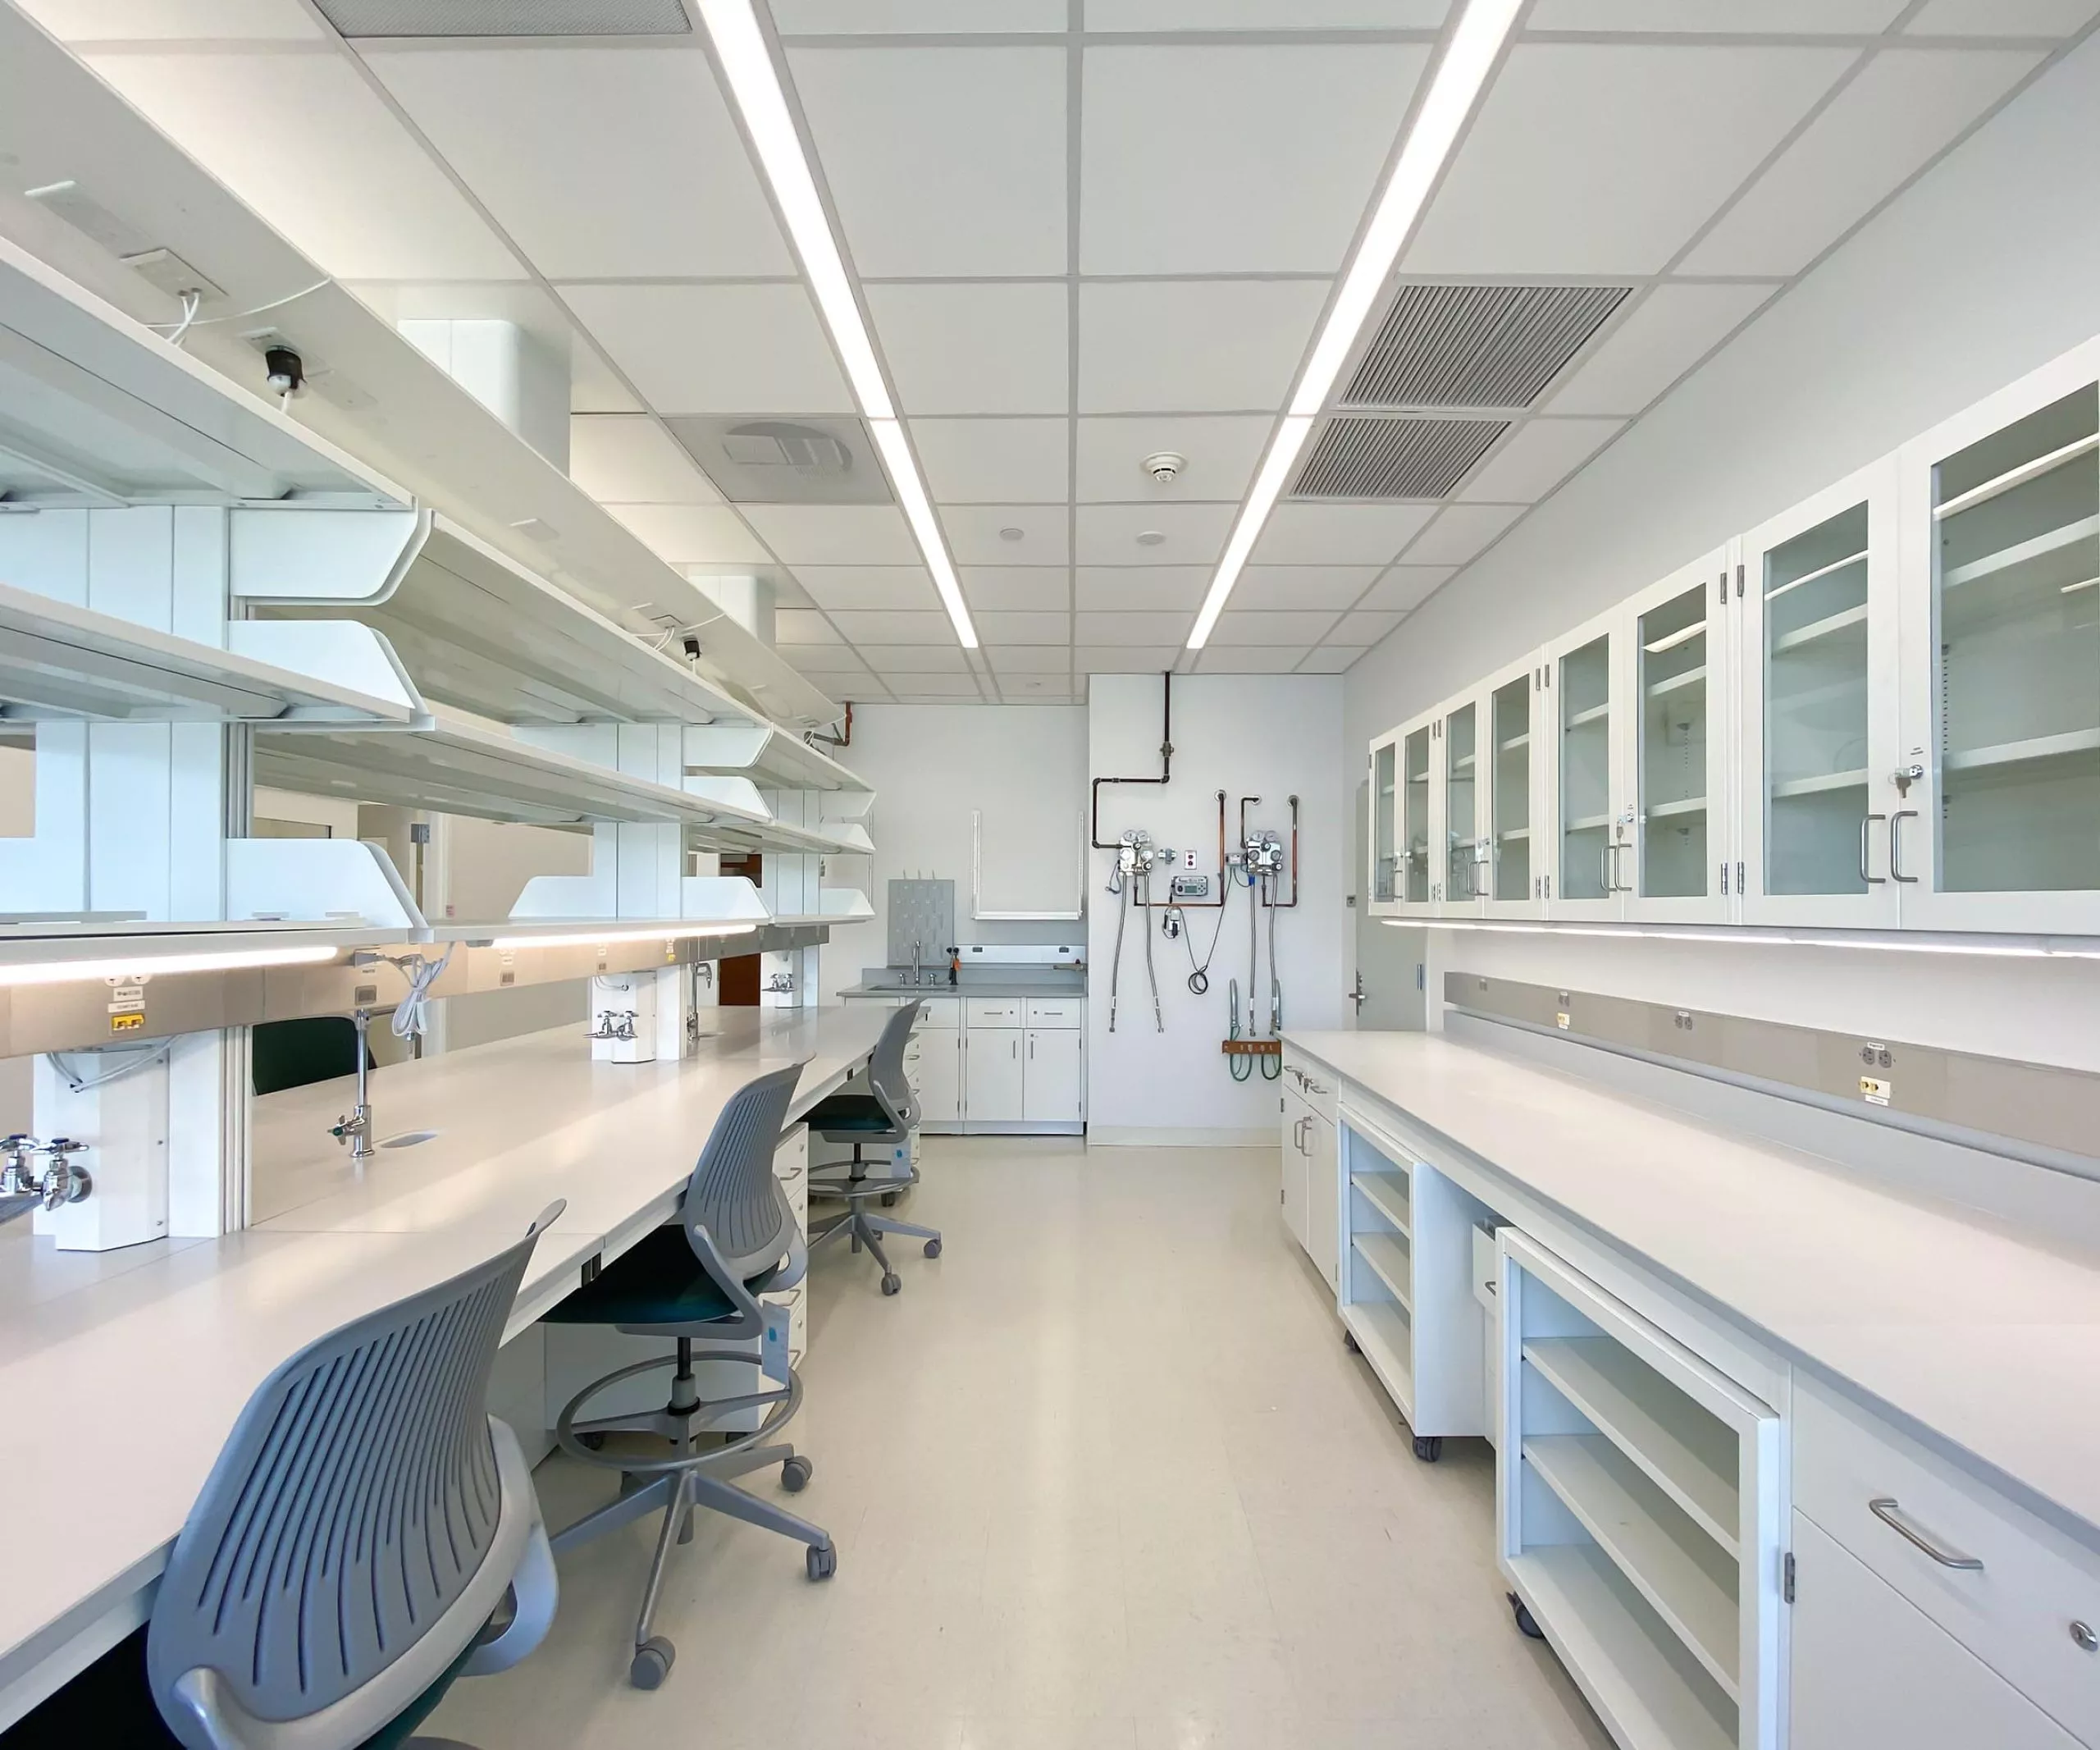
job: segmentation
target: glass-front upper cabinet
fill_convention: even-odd
[[[1738,774],[1742,913],[1744,922],[1887,928],[1897,923],[1898,886],[1888,870],[1888,820],[1897,807],[1897,469],[1892,458],[1833,487],[1743,537],[1740,564]]]
[[[1436,851],[1433,742],[1436,720],[1425,719],[1404,730],[1400,740],[1399,812],[1401,834],[1398,911],[1419,914],[1428,914],[1442,880],[1442,857]]]
[[[1559,917],[1617,917],[1628,881],[1623,744],[1626,735],[1619,677],[1622,614],[1615,611],[1549,647],[1543,720],[1552,725],[1551,829],[1554,852],[1545,892],[1548,915]]]
[[[1629,603],[1632,781],[1628,787],[1633,810],[1620,879],[1628,889],[1628,916],[1656,920],[1724,919],[1733,889],[1733,852],[1729,810],[1727,629],[1723,592],[1727,586],[1728,553],[1719,549],[1637,596]]]
[[[1367,872],[1369,906],[1373,916],[1390,909],[1398,898],[1397,809],[1398,737],[1390,737],[1373,745],[1370,764],[1370,866]]]
[[[1906,553],[1903,601],[1905,688],[1900,800],[1890,813],[1890,869],[1906,926],[2090,932],[2100,928],[2100,342],[2034,374],[1906,449],[1903,463],[1906,532],[1924,551]]]
[[[1436,896],[1445,915],[1477,911],[1484,870],[1478,802],[1481,789],[1478,704],[1470,701],[1454,707],[1442,718],[1436,733],[1444,775],[1441,796],[1445,856]]]
[[[1542,696],[1543,660],[1536,653],[1520,667],[1504,672],[1487,683],[1481,697],[1481,747],[1480,813],[1487,857],[1480,870],[1482,908],[1489,915],[1536,916],[1544,899],[1543,837],[1535,829],[1544,793],[1535,706]]]

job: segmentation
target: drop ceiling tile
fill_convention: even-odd
[[[1069,671],[1072,655],[1069,645],[1034,644],[1010,646],[987,646],[984,651],[995,673],[1002,676],[1024,674],[1064,674]]]
[[[1426,531],[1406,551],[1404,556],[1412,565],[1465,564],[1481,551],[1529,507],[1509,505],[1464,505],[1447,506]]]
[[[241,41],[319,39],[323,29],[298,0],[217,0],[209,7],[170,5],[167,0],[21,0],[21,9],[58,40],[72,45],[101,41],[196,40]]]
[[[1082,502],[1169,502],[1179,500],[1237,500],[1244,496],[1275,423],[1267,415],[1140,415],[1086,418],[1077,422],[1077,499]],[[1184,463],[1172,480],[1162,486],[1145,469],[1146,460],[1162,453],[1178,455]]]
[[[973,610],[1061,610],[1067,607],[1071,595],[1071,573],[1065,566],[1016,567],[991,567],[959,565],[958,574],[966,600]]]
[[[1396,611],[1357,611],[1345,615],[1328,635],[1329,642],[1346,646],[1370,647],[1390,634],[1404,619],[1404,614]]]
[[[705,414],[788,414],[852,412],[852,400],[808,295],[800,284],[677,285],[565,285],[560,293],[574,313],[658,412],[669,415]]]
[[[1061,674],[1025,674],[1002,676],[998,683],[1001,697],[1009,705],[1059,705],[1072,703],[1073,694],[1070,681]]]
[[[1408,273],[1658,273],[1857,57],[1847,48],[1520,43],[1511,51],[1403,263]]]
[[[1357,29],[1433,30],[1441,26],[1449,9],[1448,0],[1086,0],[1085,27],[1093,32],[1193,30]]]
[[[931,496],[943,503],[1066,502],[1071,477],[1070,423],[1063,418],[913,419],[910,430]]]
[[[1181,610],[1191,615],[1201,605],[1213,573],[1211,565],[1080,565],[1075,570],[1075,605],[1082,610],[1104,611]]]
[[[1211,644],[1272,648],[1294,647],[1302,654],[1303,647],[1322,639],[1335,624],[1337,615],[1331,612],[1304,610],[1276,612],[1249,612],[1233,605],[1221,614],[1210,637]]]
[[[870,285],[865,294],[901,406],[908,418],[936,414],[1065,414],[1071,402],[1069,293],[1063,283],[1007,286],[976,284]]]
[[[769,567],[775,608],[810,609],[817,605],[804,587],[790,574]]]
[[[1211,564],[1221,555],[1239,507],[1236,504],[1171,503],[1153,505],[1083,504],[1078,506],[1075,556],[1078,563],[1092,565]]]
[[[890,690],[901,702],[945,702],[956,698],[981,700],[984,695],[976,678],[973,674],[925,674],[897,677]]]
[[[794,275],[797,265],[705,54],[597,45],[365,51],[364,58],[424,134],[542,273],[552,278]]]
[[[770,0],[770,11],[783,36],[1029,32],[1065,32],[1068,21],[1066,0]]]
[[[938,597],[930,577],[922,565],[797,565],[794,574],[813,601],[824,608],[851,610],[925,610],[938,608]]]
[[[734,510],[724,506],[634,504],[608,505],[609,511],[664,561],[673,564],[765,564],[769,559],[765,549]]]
[[[1547,404],[1550,412],[1559,414],[1638,414],[1778,290],[1774,284],[1665,284],[1655,287],[1577,370]]]
[[[858,659],[845,648],[839,632],[821,614],[810,610],[777,610],[775,616],[775,641],[783,648],[801,647],[823,647],[824,655],[815,659],[827,665],[847,669],[857,665]],[[800,655],[793,655],[790,660],[801,661]]]
[[[1455,496],[1467,501],[1532,502],[1547,496],[1623,427],[1624,421],[1605,418],[1544,418],[1527,422],[1503,442]]]
[[[1323,646],[1309,652],[1299,665],[1297,673],[1332,674],[1344,673],[1368,652],[1363,647]]]
[[[1281,647],[1256,646],[1226,646],[1212,643],[1198,654],[1195,672],[1208,674],[1285,674],[1293,671],[1308,653],[1303,646]]]
[[[975,620],[981,641],[1007,645],[1070,646],[1071,634],[1071,615],[1066,612],[1021,612],[992,611],[976,615]]]
[[[340,278],[387,280],[512,280],[524,276],[523,267],[347,60],[336,54],[205,53],[99,53],[89,57],[95,71],[326,272]]]
[[[1276,506],[1253,548],[1251,560],[1257,564],[1384,565],[1424,528],[1437,508],[1430,505],[1323,504],[1286,503]]]
[[[1927,3],[1905,28],[1908,34],[1921,35],[2033,35],[2063,38],[2077,34],[2100,10],[2094,0],[1927,0]]]
[[[1878,53],[1693,249],[1683,263],[1684,272],[1721,275],[1791,275],[1800,271],[2002,98],[2043,58],[2041,50],[1897,50]]]
[[[596,346],[580,331],[573,328],[569,350],[571,382],[571,409],[574,414],[629,414],[645,411],[642,402],[628,389]]]
[[[951,556],[958,565],[1011,566],[1063,566],[1070,562],[1070,513],[1065,505],[938,505],[938,514],[947,537]],[[1010,538],[1007,531],[1019,531],[1017,537]]]
[[[945,645],[870,645],[862,653],[872,669],[886,677],[938,673],[966,673],[968,664],[961,648],[952,642]]]
[[[1397,565],[1390,567],[1359,604],[1363,610],[1412,610],[1457,573],[1455,565]]]
[[[1056,275],[1067,269],[1066,51],[1058,48],[796,48],[788,59],[851,256],[861,273],[871,277]]]
[[[1362,43],[1089,48],[1084,55],[1081,158],[1080,270],[1086,274],[1338,272],[1389,155],[1429,53],[1427,44]]]
[[[892,505],[752,505],[743,506],[744,514],[776,555],[787,565],[908,565],[920,556],[902,512]]]
[[[1080,611],[1075,615],[1075,639],[1078,646],[1104,647],[1180,646],[1193,624],[1194,612],[1095,612]]]
[[[1079,408],[1084,413],[1227,411],[1272,411],[1281,404],[1307,348],[1328,290],[1324,280],[1091,282],[1080,288]]]
[[[719,505],[722,497],[682,448],[651,418],[632,415],[594,415],[573,418],[570,423],[570,477],[600,503]]]
[[[1230,599],[1233,609],[1271,610],[1322,609],[1336,611],[1352,606],[1381,574],[1382,566],[1371,564],[1359,566],[1249,565],[1242,571]]]
[[[953,630],[943,611],[871,610],[842,610],[832,616],[840,633],[879,669],[885,660],[876,647],[902,646],[955,647]]]
[[[1073,653],[1075,669],[1080,674],[1114,674],[1159,673],[1171,669],[1184,651],[1179,642],[1150,646],[1140,645],[1089,646],[1077,647]]]
[[[1909,0],[1761,0],[1748,7],[1739,0],[1537,0],[1526,25],[1532,31],[1719,33],[1737,36],[1878,34],[1901,14]]]

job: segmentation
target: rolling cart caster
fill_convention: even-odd
[[[836,1573],[837,1555],[835,1546],[827,1544],[821,1547],[810,1546],[806,1549],[806,1568],[808,1578],[813,1582],[829,1579]]]
[[[1345,1329],[1342,1334],[1346,1351],[1352,1355],[1361,1355],[1362,1351],[1360,1345],[1354,1332]]]
[[[1545,1638],[1526,1606],[1514,1592],[1508,1594],[1508,1601],[1513,1611],[1513,1620],[1518,1629],[1527,1638],[1543,1641]]]
[[[925,1241],[923,1249],[924,1255],[929,1259],[938,1259],[942,1254],[942,1241],[937,1238]]]
[[[806,1487],[813,1474],[813,1467],[810,1459],[801,1455],[795,1455],[783,1462],[781,1472],[781,1485],[789,1492],[797,1493]]]
[[[884,1296],[893,1296],[901,1291],[902,1284],[901,1279],[895,1273],[888,1273],[881,1278],[881,1291]]]
[[[899,1199],[899,1193],[893,1191],[882,1193],[880,1199],[881,1206],[887,1208],[895,1207]]]
[[[651,1692],[662,1685],[675,1659],[675,1650],[670,1640],[658,1635],[644,1643],[636,1652],[630,1668],[630,1682],[634,1688]]]
[[[1413,1455],[1418,1460],[1426,1463],[1436,1463],[1441,1458],[1442,1437],[1423,1437],[1417,1436],[1413,1438],[1412,1448]]]
[[[578,1434],[576,1437],[580,1444],[588,1451],[600,1451],[605,1447],[606,1435],[601,1432],[589,1432]]]

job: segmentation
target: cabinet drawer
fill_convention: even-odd
[[[1019,1027],[1022,1023],[1022,1001],[1017,998],[972,997],[966,999],[966,1024],[970,1028]]]
[[[1499,1316],[1499,1253],[1495,1229],[1476,1223],[1471,1230],[1472,1288],[1474,1298],[1490,1314]]]
[[[1285,1079],[1302,1094],[1308,1105],[1331,1123],[1339,1123],[1337,1083],[1334,1075],[1322,1067],[1286,1051],[1284,1060]]]
[[[1800,1380],[1795,1393],[1794,1496],[1796,1507],[2016,1688],[2089,1743],[2100,1743],[2100,1656],[2082,1647],[2075,1624],[2100,1634],[2100,1560],[2071,1546],[2020,1508],[1817,1382]]]
[[[1079,1029],[1082,1024],[1084,1005],[1084,998],[1075,996],[1064,998],[1028,998],[1026,1003],[1026,1025],[1030,1028],[1049,1029]]]
[[[927,998],[922,1003],[914,1023],[914,1034],[929,1030],[951,1031],[958,1030],[960,1001],[953,997]]]
[[[806,1172],[809,1157],[809,1133],[806,1125],[798,1122],[783,1132],[780,1140],[776,1148],[774,1163],[776,1177],[784,1181],[798,1177]]]

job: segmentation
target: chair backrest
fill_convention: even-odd
[[[359,1047],[354,1021],[343,1015],[261,1022],[251,1029],[251,1066],[253,1092],[258,1097],[356,1073]],[[365,1052],[367,1068],[376,1067],[368,1049]]]
[[[487,1619],[483,1607],[467,1623],[448,1615],[473,1585],[504,1524],[509,1537],[521,1504],[505,1501],[486,1406],[487,1382],[533,1243],[564,1206],[557,1202],[515,1245],[446,1282],[364,1316],[313,1342],[276,1369],[250,1397],[179,1536],[155,1600],[148,1633],[148,1675],[157,1704],[185,1744],[206,1744],[177,1688],[187,1674],[210,1673],[212,1693],[255,1720],[304,1720],[372,1686],[427,1638],[445,1636],[441,1670],[469,1646]],[[441,1649],[427,1647],[412,1665],[426,1666]]]
[[[897,1131],[907,1132],[917,1123],[918,1113],[904,1059],[905,1051],[924,999],[913,998],[892,1012],[871,1056],[869,1073],[870,1085],[878,1102],[889,1113]]]
[[[798,1062],[760,1076],[738,1090],[724,1105],[696,1163],[685,1195],[681,1218],[689,1237],[704,1227],[721,1260],[741,1284],[779,1261],[788,1250],[795,1231],[794,1213],[774,1174],[774,1162],[786,1117],[804,1066]],[[705,1260],[706,1252],[696,1245],[696,1254]]]

